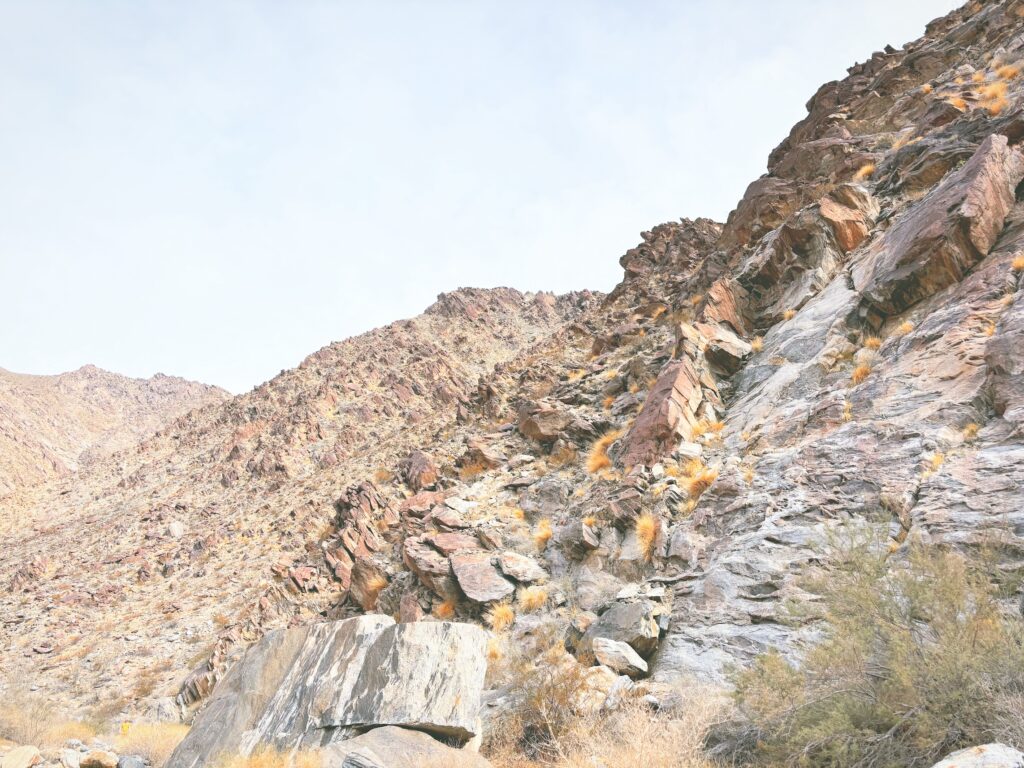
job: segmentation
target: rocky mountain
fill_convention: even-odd
[[[68,475],[116,451],[130,447],[165,423],[192,409],[226,400],[229,394],[218,388],[160,374],[147,379],[132,379],[88,365],[74,371],[53,376],[35,376],[15,373],[0,369],[0,496],[57,477]]]
[[[76,709],[125,719],[159,711],[197,720],[170,765],[201,765],[218,749],[350,750],[373,733],[375,755],[413,728],[451,744],[484,745],[497,763],[509,712],[520,712],[518,751],[551,745],[530,759],[553,761],[563,752],[554,720],[616,710],[627,699],[667,712],[683,690],[706,700],[766,659],[797,663],[828,633],[809,574],[843,575],[841,539],[852,532],[878,544],[888,570],[908,569],[918,546],[934,546],[971,562],[991,562],[1001,581],[989,627],[1019,618],[1024,570],[1024,291],[1024,2],[974,2],[928,25],[924,37],[899,49],[887,47],[820,90],[725,223],[687,219],[655,226],[620,260],[625,276],[612,294],[524,295],[505,289],[446,294],[422,316],[326,348],[252,393],[184,416],[135,448],[85,469],[71,482],[51,482],[21,504],[24,529],[5,536],[0,644],[12,680],[27,681]],[[802,759],[806,765],[929,765],[976,733],[959,722],[938,742],[906,737],[914,759]],[[900,741],[921,709],[910,707],[870,748]],[[981,748],[950,761],[979,765],[1006,748]],[[468,681],[451,686],[451,659],[465,653]],[[564,698],[547,700],[554,678],[575,681]],[[889,675],[888,658],[872,658],[871,677]],[[491,632],[485,642],[462,624],[484,624]],[[930,617],[914,613],[914,638]],[[479,699],[478,723],[462,707]],[[953,619],[978,603],[965,599]],[[479,655],[489,660],[480,683]]]

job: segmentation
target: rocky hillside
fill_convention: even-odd
[[[36,376],[13,373],[0,368],[0,495],[74,472],[116,451],[132,446],[164,424],[192,409],[226,400],[229,394],[218,388],[160,374],[147,379],[132,379],[88,365],[74,371],[54,376]]]
[[[1000,576],[998,607],[985,626],[1018,619],[1024,573],[1024,290],[1024,2],[972,3],[929,25],[920,41],[876,53],[821,89],[724,224],[701,219],[660,224],[620,259],[624,279],[610,295],[524,296],[511,291],[458,291],[417,318],[327,348],[249,395],[185,416],[162,433],[67,484],[47,485],[21,511],[34,527],[5,540],[2,650],[18,677],[79,708],[128,718],[155,706],[200,718],[173,765],[198,765],[209,732],[245,753],[287,735],[285,747],[343,741],[359,726],[408,725],[440,733],[451,724],[373,708],[346,682],[330,709],[310,710],[262,699],[229,725],[215,714],[255,672],[228,671],[258,637],[239,669],[285,674],[274,663],[279,648],[302,675],[342,647],[298,651],[319,621],[323,637],[346,634],[334,620],[379,613],[405,624],[454,620],[490,628],[480,726],[468,727],[459,709],[457,742],[483,740],[496,758],[510,726],[502,719],[549,691],[553,674],[577,681],[560,704],[542,707],[541,721],[520,720],[516,749],[552,747],[554,712],[584,715],[614,709],[628,696],[665,711],[684,689],[707,698],[764,658],[796,662],[824,636],[823,599],[807,576],[840,582],[843,538],[853,533],[877,544],[885,570],[910,569],[917,545],[942,545],[968,562],[987,561]],[[907,738],[911,756],[799,763],[810,765],[929,765],[974,734],[962,724],[936,743]],[[875,743],[896,743],[920,709],[908,704],[905,717]],[[871,659],[870,674],[884,677],[889,659]]]

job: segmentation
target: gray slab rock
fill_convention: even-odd
[[[476,734],[476,719],[485,670],[486,632],[474,625],[434,622],[397,625],[389,616],[367,615],[346,620],[273,631],[249,649],[218,685],[205,708],[198,714],[189,733],[169,759],[165,768],[195,768],[210,764],[221,755],[249,755],[258,748],[271,747],[280,750],[313,749],[357,735],[362,729],[379,725],[407,725],[465,742]]]
[[[449,768],[488,768],[491,763],[477,753],[464,749],[458,749],[445,745],[423,732],[392,726],[385,726],[348,740],[331,744],[322,751],[322,768],[421,768],[435,766]]]
[[[623,642],[601,637],[595,637],[591,645],[593,653],[598,662],[610,668],[616,672],[634,678],[647,674],[648,665],[629,645]]]
[[[1014,748],[998,743],[991,743],[960,750],[949,755],[940,762],[935,764],[932,768],[1024,768],[1024,754]]]

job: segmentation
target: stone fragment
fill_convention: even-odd
[[[642,658],[649,658],[657,648],[660,634],[660,629],[655,616],[654,604],[649,601],[643,600],[638,602],[624,603],[616,602],[588,627],[583,639],[583,650],[589,650],[594,638],[605,638],[629,644]]]
[[[634,650],[631,646],[623,642],[601,637],[596,637],[592,639],[591,648],[595,658],[599,663],[608,667],[619,674],[625,674],[632,678],[637,678],[647,673],[648,665]]]
[[[456,749],[442,743],[422,732],[394,726],[384,726],[347,740],[331,744],[322,751],[322,768],[421,768],[425,766],[444,766],[454,768],[488,768],[490,762],[475,752],[465,749]]]
[[[1016,749],[1000,743],[990,743],[960,750],[952,753],[942,760],[934,765],[933,768],[1024,768],[1024,754]]]
[[[430,457],[424,452],[417,450],[409,454],[399,465],[399,471],[404,482],[415,492],[433,487],[437,479],[437,469]]]
[[[498,563],[504,575],[523,583],[538,581],[546,577],[548,573],[532,558],[509,550],[498,555]]]
[[[451,567],[459,586],[467,598],[475,602],[484,603],[500,600],[510,596],[515,590],[514,585],[501,575],[493,563],[493,557],[490,553],[478,552],[460,552],[450,556]]]
[[[571,424],[573,420],[571,415],[552,406],[547,404],[528,403],[520,409],[518,427],[521,434],[530,439],[543,443],[552,443],[559,438],[564,430]]]
[[[671,361],[664,367],[649,394],[644,407],[620,445],[617,463],[626,466],[650,465],[674,450],[681,440],[689,440],[692,436],[692,427],[696,422],[695,413],[703,397],[699,378],[689,359],[685,358]]]

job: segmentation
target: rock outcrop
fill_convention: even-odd
[[[479,733],[478,713],[486,663],[486,634],[479,628],[468,624],[429,622],[398,624],[386,616],[370,615],[271,632],[246,652],[216,688],[206,707],[199,713],[189,733],[170,758],[166,768],[197,768],[208,765],[220,755],[245,755],[268,748],[288,753],[322,748],[384,725],[412,728],[452,742],[466,742]],[[370,738],[359,743],[379,746],[383,743]]]

